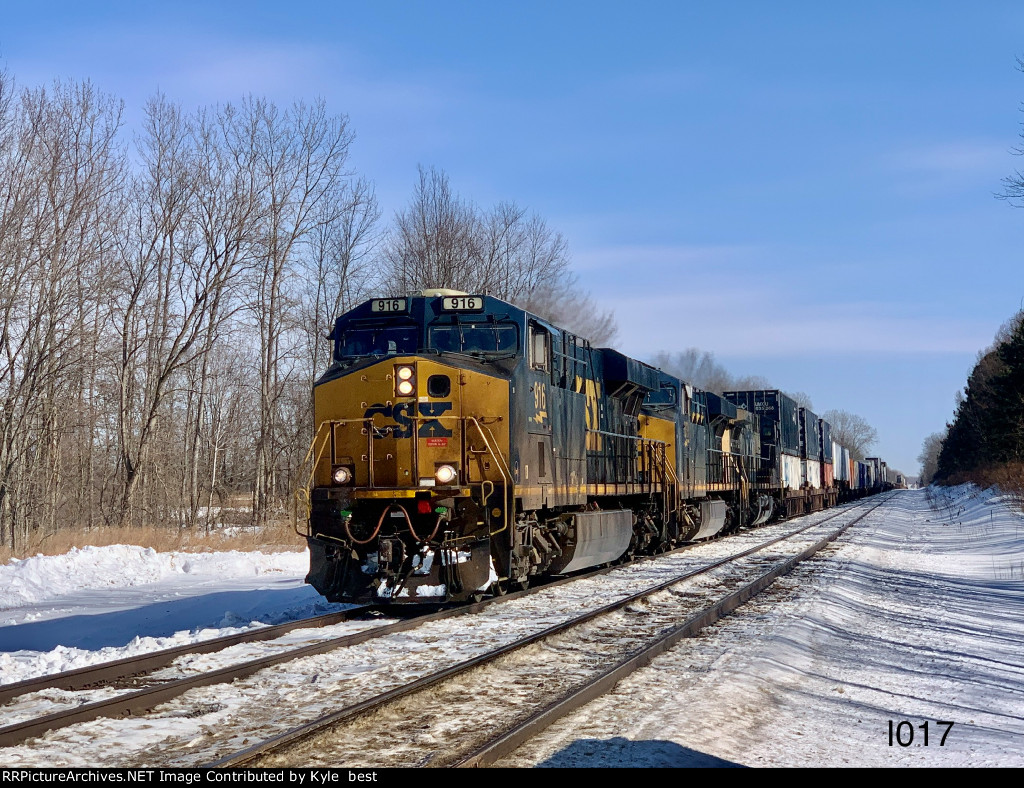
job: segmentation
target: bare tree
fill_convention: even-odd
[[[674,353],[660,351],[651,358],[651,364],[703,390],[721,395],[726,390],[747,390],[770,389],[771,385],[766,379],[756,376],[735,377],[716,361],[712,353],[693,347]]]
[[[745,391],[760,390],[769,390],[774,387],[766,377],[753,375],[755,376],[739,376],[730,383],[729,390]]]
[[[187,113],[160,95],[149,102],[134,162],[120,139],[121,104],[84,83],[16,92],[12,77],[0,70],[0,541],[21,551],[33,537],[63,526],[164,521],[193,527],[205,505],[210,524],[214,502],[242,492],[253,495],[256,522],[263,522],[297,480],[295,455],[301,456],[311,430],[310,377],[326,351],[321,328],[366,292],[379,214],[371,185],[344,170],[351,137],[345,117],[329,117],[322,103],[283,110],[258,99]]]
[[[372,185],[361,178],[349,183],[344,183],[318,207],[316,220],[310,233],[307,258],[301,264],[305,288],[301,302],[303,316],[300,323],[305,337],[306,347],[304,354],[309,361],[309,379],[320,374],[326,366],[331,349],[325,338],[336,317],[372,295],[373,272],[371,262],[380,241],[378,226],[380,211]]]
[[[933,433],[924,439],[921,451],[917,459],[921,463],[919,479],[919,484],[925,486],[931,483],[938,469],[938,460],[946,434],[946,430]]]
[[[1003,179],[1004,189],[1003,193],[996,195],[997,198],[1006,200],[1016,207],[1024,207],[1024,172],[1016,169],[1013,174]],[[1024,156],[1024,145],[1013,148],[1013,153],[1020,156]],[[1017,57],[1017,69],[1024,72],[1024,59]],[[1024,139],[1024,123],[1020,135]]]
[[[253,523],[262,525],[267,519],[272,499],[278,492],[277,461],[283,450],[279,434],[279,410],[285,390],[298,365],[295,356],[297,341],[289,341],[288,336],[294,332],[296,292],[286,287],[295,263],[317,222],[318,210],[349,174],[345,169],[352,137],[346,116],[329,116],[322,100],[311,106],[299,103],[286,112],[263,100],[249,98],[243,103],[238,117],[244,125],[255,129],[256,168],[253,173],[260,183],[263,205],[262,251],[248,300],[260,341],[259,391],[258,395],[260,423],[256,454],[256,476],[253,491]]]
[[[877,431],[862,417],[844,410],[828,410],[820,416],[832,426],[832,440],[850,450],[852,460],[863,460],[872,447],[877,441]]]
[[[511,202],[501,202],[489,213],[482,212],[453,191],[446,173],[421,167],[410,207],[398,212],[382,252],[382,284],[393,292],[403,293],[428,288],[448,287],[502,298],[591,340],[597,346],[611,341],[617,331],[612,313],[599,311],[570,268],[568,245],[564,236],[548,227],[544,220]]]
[[[482,218],[479,225],[483,234],[480,244],[482,251],[481,285],[478,289],[513,303],[585,338],[598,346],[610,343],[618,331],[611,311],[600,311],[587,291],[581,288],[576,274],[571,270],[568,243],[562,234],[548,227],[547,223],[535,213],[527,217],[525,210],[510,202],[502,202]]]
[[[785,393],[796,402],[798,406],[813,411],[813,402],[811,397],[806,392],[800,391],[786,391]]]
[[[257,223],[263,219],[251,175],[252,159],[244,146],[230,155],[217,135],[230,129],[230,120],[217,124],[203,117],[190,121],[179,108],[158,95],[147,105],[147,120],[139,151],[144,167],[134,186],[131,229],[122,248],[119,296],[112,305],[120,349],[115,365],[119,387],[118,429],[122,485],[117,518],[121,524],[132,524],[135,495],[159,433],[161,410],[173,404],[174,384],[187,367],[209,354],[219,327],[228,314],[225,305],[250,255]],[[194,503],[198,496],[193,481],[190,497]],[[199,375],[205,385],[206,368]],[[202,389],[197,408],[202,409]]]
[[[700,389],[720,393],[730,387],[731,377],[727,370],[716,361],[713,354],[693,347],[674,353],[660,351],[650,360],[653,365]]]
[[[571,271],[552,288],[535,290],[526,301],[525,308],[578,335],[587,338],[594,346],[607,346],[613,342],[618,332],[617,324],[612,311],[601,311],[588,292],[579,287],[577,277]]]
[[[82,379],[81,368],[94,338],[90,318],[103,292],[106,262],[102,253],[118,213],[111,201],[123,175],[123,162],[116,138],[121,119],[121,105],[87,84],[55,84],[51,90],[25,90],[15,105],[10,79],[4,73],[0,78],[0,291],[0,529],[13,547],[31,528],[56,528],[58,509],[66,505],[61,480],[67,463],[65,439],[78,428],[71,408],[67,407]]]
[[[484,290],[487,284],[483,277],[480,220],[474,207],[453,192],[446,174],[431,168],[427,170],[421,166],[411,203],[408,208],[397,212],[382,254],[386,280],[393,292],[402,293],[425,288],[451,287],[476,292]]]

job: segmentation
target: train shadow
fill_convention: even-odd
[[[256,623],[277,624],[309,616],[343,609],[351,606],[326,603],[310,586],[277,589],[226,591],[171,599],[130,607],[89,614],[78,614],[0,626],[0,653],[23,651],[50,651],[59,647],[93,650],[109,647],[126,647],[137,638],[169,638],[180,632],[197,632],[205,629],[244,628]],[[177,644],[169,642],[167,648]]]
[[[540,768],[747,768],[742,765],[665,740],[644,740],[634,741],[619,736],[609,739],[580,739],[536,765]]]

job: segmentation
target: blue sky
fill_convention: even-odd
[[[187,106],[229,101],[251,93],[282,101],[322,96],[334,112],[347,114],[356,133],[352,166],[375,182],[386,218],[408,200],[418,164],[442,168],[462,195],[484,206],[509,198],[538,212],[568,237],[576,270],[597,301],[617,312],[620,350],[641,358],[694,345],[709,352],[734,373],[763,375],[781,388],[808,392],[819,412],[835,407],[861,414],[879,430],[878,454],[912,474],[923,437],[943,426],[979,350],[1024,302],[1024,212],[996,199],[1003,178],[1024,165],[1016,156],[1024,83],[1016,58],[1024,56],[1024,6],[1018,3],[866,2],[845,5],[798,2],[469,3],[429,2],[62,3],[2,3],[0,58],[22,85],[42,85],[56,78],[86,78],[125,100],[129,126],[139,119],[144,101],[158,89]]]

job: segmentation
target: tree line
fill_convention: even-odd
[[[926,439],[919,459],[922,463],[922,483],[975,481],[981,483],[1020,480],[1024,457],[1024,309],[1001,327],[992,346],[981,353],[962,392],[958,393],[955,413],[945,432],[933,434]]]
[[[283,107],[257,97],[188,111],[159,93],[146,104],[143,125],[129,138],[123,122],[124,103],[86,82],[20,89],[7,72],[0,72],[0,542],[17,552],[33,538],[63,528],[164,523],[189,528],[210,524],[220,506],[241,501],[253,526],[291,513],[293,493],[308,481],[304,458],[312,432],[311,386],[330,360],[327,333],[335,316],[369,296],[401,294],[434,285],[502,296],[575,329],[599,344],[615,335],[614,317],[596,309],[571,272],[567,242],[541,218],[508,201],[485,211],[455,195],[444,172],[421,168],[410,205],[385,226],[372,183],[348,166],[354,135],[346,116],[330,113],[322,100]]]

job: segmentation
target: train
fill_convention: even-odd
[[[531,583],[667,550],[779,519],[816,511],[891,487],[887,465],[878,457],[855,462],[848,449],[833,441],[829,424],[779,390],[709,392],[612,348],[595,347],[585,338],[494,296],[434,288],[405,296],[370,299],[337,318],[328,338],[334,343],[330,366],[313,384],[315,434],[310,448],[305,529],[311,560],[306,581],[331,602],[438,605],[468,602],[528,587]]]

